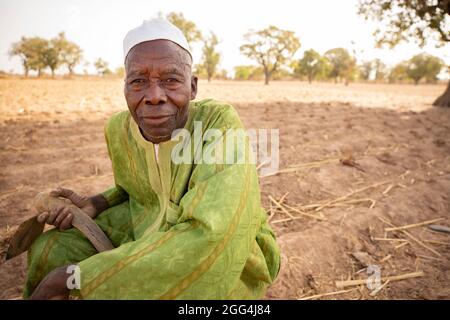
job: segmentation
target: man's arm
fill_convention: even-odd
[[[91,198],[95,202],[98,207],[98,214],[109,208],[117,205],[122,203],[127,200],[128,200],[129,196],[127,192],[123,188],[118,185],[116,185],[103,192]]]

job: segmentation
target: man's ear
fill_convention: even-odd
[[[190,99],[193,100],[194,100],[197,94],[198,77],[194,75],[192,75],[191,78],[191,95]]]

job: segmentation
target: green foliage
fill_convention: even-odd
[[[225,80],[229,79],[227,70],[223,69],[221,69],[217,71],[216,74],[215,78],[223,80]]]
[[[273,71],[272,78],[274,80],[285,80],[292,79],[292,72],[283,67],[284,68],[278,68],[274,73]]]
[[[52,40],[56,48],[58,48],[59,54],[59,58],[61,65],[65,65],[68,70],[70,75],[74,74],[74,69],[76,65],[77,65],[81,62],[83,57],[81,48],[76,44],[66,39],[64,32],[60,32],[58,37]]]
[[[268,84],[271,76],[277,69],[289,63],[293,56],[300,46],[300,42],[293,31],[282,30],[274,26],[269,26],[268,28],[258,31],[249,31],[244,37],[246,43],[240,47],[240,51],[249,58],[256,61],[264,70],[265,84]]]
[[[202,79],[207,79],[208,77],[207,73],[203,65],[204,64],[198,64],[194,66],[194,71],[195,75]],[[227,70],[223,69],[217,69],[214,73],[214,74],[213,78],[216,79],[224,80],[229,79]]]
[[[264,75],[264,72],[262,67],[258,67],[251,65],[245,65],[241,66],[238,66],[234,67],[235,75],[234,74],[234,79],[239,80],[259,80],[263,79]]]
[[[199,64],[201,63],[194,65],[193,69],[193,73],[198,77],[202,79],[206,79],[207,78],[207,74],[203,64]]]
[[[122,66],[116,68],[114,73],[119,77],[124,78],[125,76],[125,68]]]
[[[359,77],[363,80],[369,80],[372,73],[373,67],[373,61],[364,61],[359,67]]]
[[[11,48],[8,53],[10,57],[17,56],[20,58],[23,68],[24,68],[25,76],[28,76],[28,73],[30,69],[30,63],[32,51],[28,49],[27,42],[27,38],[23,37],[22,37],[20,41],[12,44]]]
[[[436,57],[426,54],[418,54],[413,57],[408,61],[408,65],[406,70],[407,76],[414,80],[415,84],[418,84],[421,79],[425,78],[427,82],[432,82],[436,81],[437,77],[444,65],[444,62],[440,59]]]
[[[294,75],[306,76],[310,83],[318,77],[321,78],[325,77],[330,70],[330,65],[327,59],[314,50],[311,49],[304,52],[303,56],[294,66]]]
[[[59,66],[63,65],[67,65],[70,73],[72,73],[74,67],[82,60],[82,53],[80,48],[74,43],[69,41],[65,38],[65,35],[62,31],[57,37],[49,40],[38,37],[22,37],[20,41],[13,43],[10,51],[9,52],[10,56],[18,56],[21,60],[25,73],[27,77],[30,70],[36,70],[39,77],[43,70],[48,67],[53,75]]]
[[[415,40],[423,47],[429,39],[433,37],[443,43],[450,41],[450,2],[447,0],[437,0],[433,1],[427,0],[360,0],[358,6],[358,13],[367,19],[371,19],[381,23],[381,28],[376,29],[374,35],[378,46],[387,45],[392,48],[402,41]]]
[[[100,58],[98,58],[94,63],[94,65],[97,70],[98,74],[103,76],[108,75],[112,73],[110,69],[109,68],[109,63]]]
[[[216,51],[216,47],[219,42],[217,37],[212,31],[210,36],[202,40],[204,44],[203,46],[202,53],[203,51],[201,64],[197,66],[198,70],[206,74],[208,81],[211,81],[211,79],[215,74],[220,61],[220,54]]]
[[[408,62],[406,61],[402,61],[404,62],[399,63],[391,69],[389,73],[388,78],[389,83],[393,83],[402,82],[408,79],[407,68],[408,70]]]
[[[384,81],[388,73],[388,69],[386,65],[379,59],[375,59],[374,61],[375,79],[377,81]]]
[[[324,55],[326,59],[330,62],[331,68],[329,73],[330,77],[334,78],[336,82],[340,79],[345,79],[345,83],[348,84],[348,82],[354,78],[356,69],[356,60],[349,53],[346,49],[342,48],[335,48],[327,51]]]
[[[54,44],[50,41],[45,49],[44,48],[42,60],[44,66],[48,66],[51,71],[53,77],[55,73],[55,71],[59,66],[61,62],[59,58],[59,49],[53,45]]]
[[[202,35],[200,31],[197,27],[193,21],[187,20],[181,12],[177,13],[178,12],[172,12],[167,15],[167,20],[177,27],[182,31],[190,45],[195,42],[202,40]]]
[[[44,60],[45,52],[48,47],[48,40],[38,37],[34,37],[28,38],[23,36],[19,42],[13,43],[10,51],[9,52],[9,56],[19,56],[20,59],[24,68],[25,74],[27,77],[30,70],[37,70],[39,77],[42,71],[45,67],[45,58]]]
[[[375,59],[375,60],[363,62],[359,67],[359,77],[364,80],[370,80],[372,75],[375,81],[384,81],[388,73],[387,66],[379,59]]]
[[[31,70],[35,70],[38,72],[38,76],[41,76],[42,70],[46,68],[49,59],[46,57],[49,53],[49,44],[48,40],[38,37],[29,38],[29,42],[27,43],[28,47],[31,52],[31,58],[29,62],[30,68]]]

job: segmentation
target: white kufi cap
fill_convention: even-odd
[[[181,30],[168,21],[164,19],[156,18],[158,19],[145,20],[142,25],[129,31],[126,35],[123,41],[123,46],[124,62],[131,48],[140,43],[148,41],[162,39],[169,40],[177,44],[188,52],[192,58],[190,51],[189,45],[186,39]]]

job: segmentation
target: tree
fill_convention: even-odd
[[[279,67],[281,68],[277,68],[277,70],[272,73],[271,78],[274,80],[287,80],[292,79],[292,71],[285,67]]]
[[[225,80],[229,79],[228,72],[226,69],[221,69],[216,72],[216,79]]]
[[[322,57],[319,53],[312,49],[311,49],[304,52],[303,57],[299,60],[294,69],[294,74],[302,75],[303,76],[307,76],[309,83],[316,79],[317,76],[325,75],[328,69],[328,62],[326,58]]]
[[[29,65],[31,70],[36,70],[39,78],[42,74],[42,72],[48,65],[48,58],[46,57],[49,53],[49,45],[48,40],[38,37],[31,37],[28,44],[32,53]]]
[[[335,79],[335,83],[341,78],[345,79],[345,85],[348,85],[349,81],[353,78],[356,65],[356,61],[349,53],[346,49],[342,48],[335,48],[327,51],[324,55],[328,60],[330,62],[331,66],[330,76]]]
[[[51,71],[52,77],[53,79],[54,77],[56,69],[60,66],[61,61],[59,58],[60,53],[59,48],[53,45],[51,41],[46,43],[48,44],[47,45],[43,52],[43,63],[45,67],[49,67]]]
[[[30,66],[33,53],[33,51],[30,47],[29,43],[29,39],[25,37],[22,37],[20,41],[13,43],[9,52],[9,57],[17,56],[20,58],[24,71],[25,77],[27,77],[29,73],[31,66]]]
[[[194,73],[198,78],[205,79],[207,78],[207,74],[203,64],[199,63],[194,65],[193,70]]]
[[[408,66],[408,62],[404,61],[400,63],[399,63],[391,69],[389,73],[388,78],[389,83],[392,83],[401,82],[408,78],[407,71]]]
[[[84,61],[83,66],[83,71],[84,75],[88,75],[89,73],[89,67],[90,63],[88,61]]]
[[[242,66],[235,66],[234,69],[235,72],[234,79],[239,80],[259,80],[263,78],[263,74],[264,72],[262,68],[250,65],[246,65]]]
[[[373,61],[364,61],[359,67],[359,73],[360,77],[364,80],[369,80],[371,76],[373,69]]]
[[[385,29],[379,28],[374,33],[377,45],[387,44],[392,48],[402,42],[412,40],[417,42],[422,48],[431,37],[437,40],[441,46],[450,43],[450,0],[437,0],[433,1],[427,0],[359,0],[358,13],[366,18],[380,22]],[[432,105],[450,107],[450,79],[446,90]]]
[[[418,54],[413,57],[409,60],[406,72],[409,77],[415,81],[413,82],[417,85],[422,78],[425,78],[429,82],[435,81],[442,68],[444,64],[442,60],[436,57],[426,54]]]
[[[199,66],[199,69],[204,71],[206,74],[209,83],[211,79],[215,74],[220,61],[220,54],[216,51],[216,47],[219,42],[216,35],[212,31],[210,36],[204,39],[203,38],[204,45],[202,51],[203,51],[202,58],[201,66]]]
[[[67,46],[63,52],[62,61],[67,67],[70,75],[74,74],[74,69],[76,65],[77,65],[82,61],[83,57],[82,50],[77,44],[70,42],[67,45]]]
[[[200,31],[197,27],[194,22],[191,21],[186,19],[182,13],[180,13],[172,12],[167,15],[167,20],[177,27],[182,31],[186,38],[189,44],[190,45],[195,42],[202,40],[202,35]]]
[[[380,59],[376,59],[373,61],[375,76],[375,80],[378,81],[382,81],[386,78],[387,74],[388,73],[386,64],[384,64]]]
[[[112,73],[108,66],[109,66],[108,62],[107,62],[100,58],[98,58],[94,63],[94,65],[97,70],[98,74],[104,76]]]
[[[124,78],[125,74],[125,68],[122,66],[118,67],[115,70],[115,74],[119,77]]]
[[[48,40],[38,37],[34,37],[28,38],[23,36],[20,41],[12,44],[11,49],[9,53],[10,56],[18,56],[22,60],[22,64],[24,68],[25,77],[26,75],[27,77],[30,70],[36,70],[39,76],[41,76],[43,70],[46,66],[46,58],[48,47]]]
[[[255,60],[258,64],[262,66],[264,72],[265,84],[268,85],[271,76],[276,70],[290,61],[295,53],[300,48],[300,42],[293,31],[283,30],[271,25],[267,28],[259,31],[250,31],[246,34],[244,36],[246,43],[240,47],[240,51],[249,58]]]
[[[58,49],[59,55],[60,64],[66,66],[69,72],[69,75],[73,75],[74,69],[83,59],[82,50],[77,44],[66,39],[64,32],[60,32],[56,38],[52,39],[54,46]]]
[[[19,56],[22,61],[26,77],[30,70],[36,70],[39,77],[41,74],[43,69],[50,68],[53,78],[56,71],[60,65],[67,65],[70,74],[73,74],[73,68],[82,60],[81,50],[76,44],[67,40],[63,31],[58,36],[50,40],[37,37],[28,38],[23,36],[20,41],[13,44],[9,54],[12,56]]]

